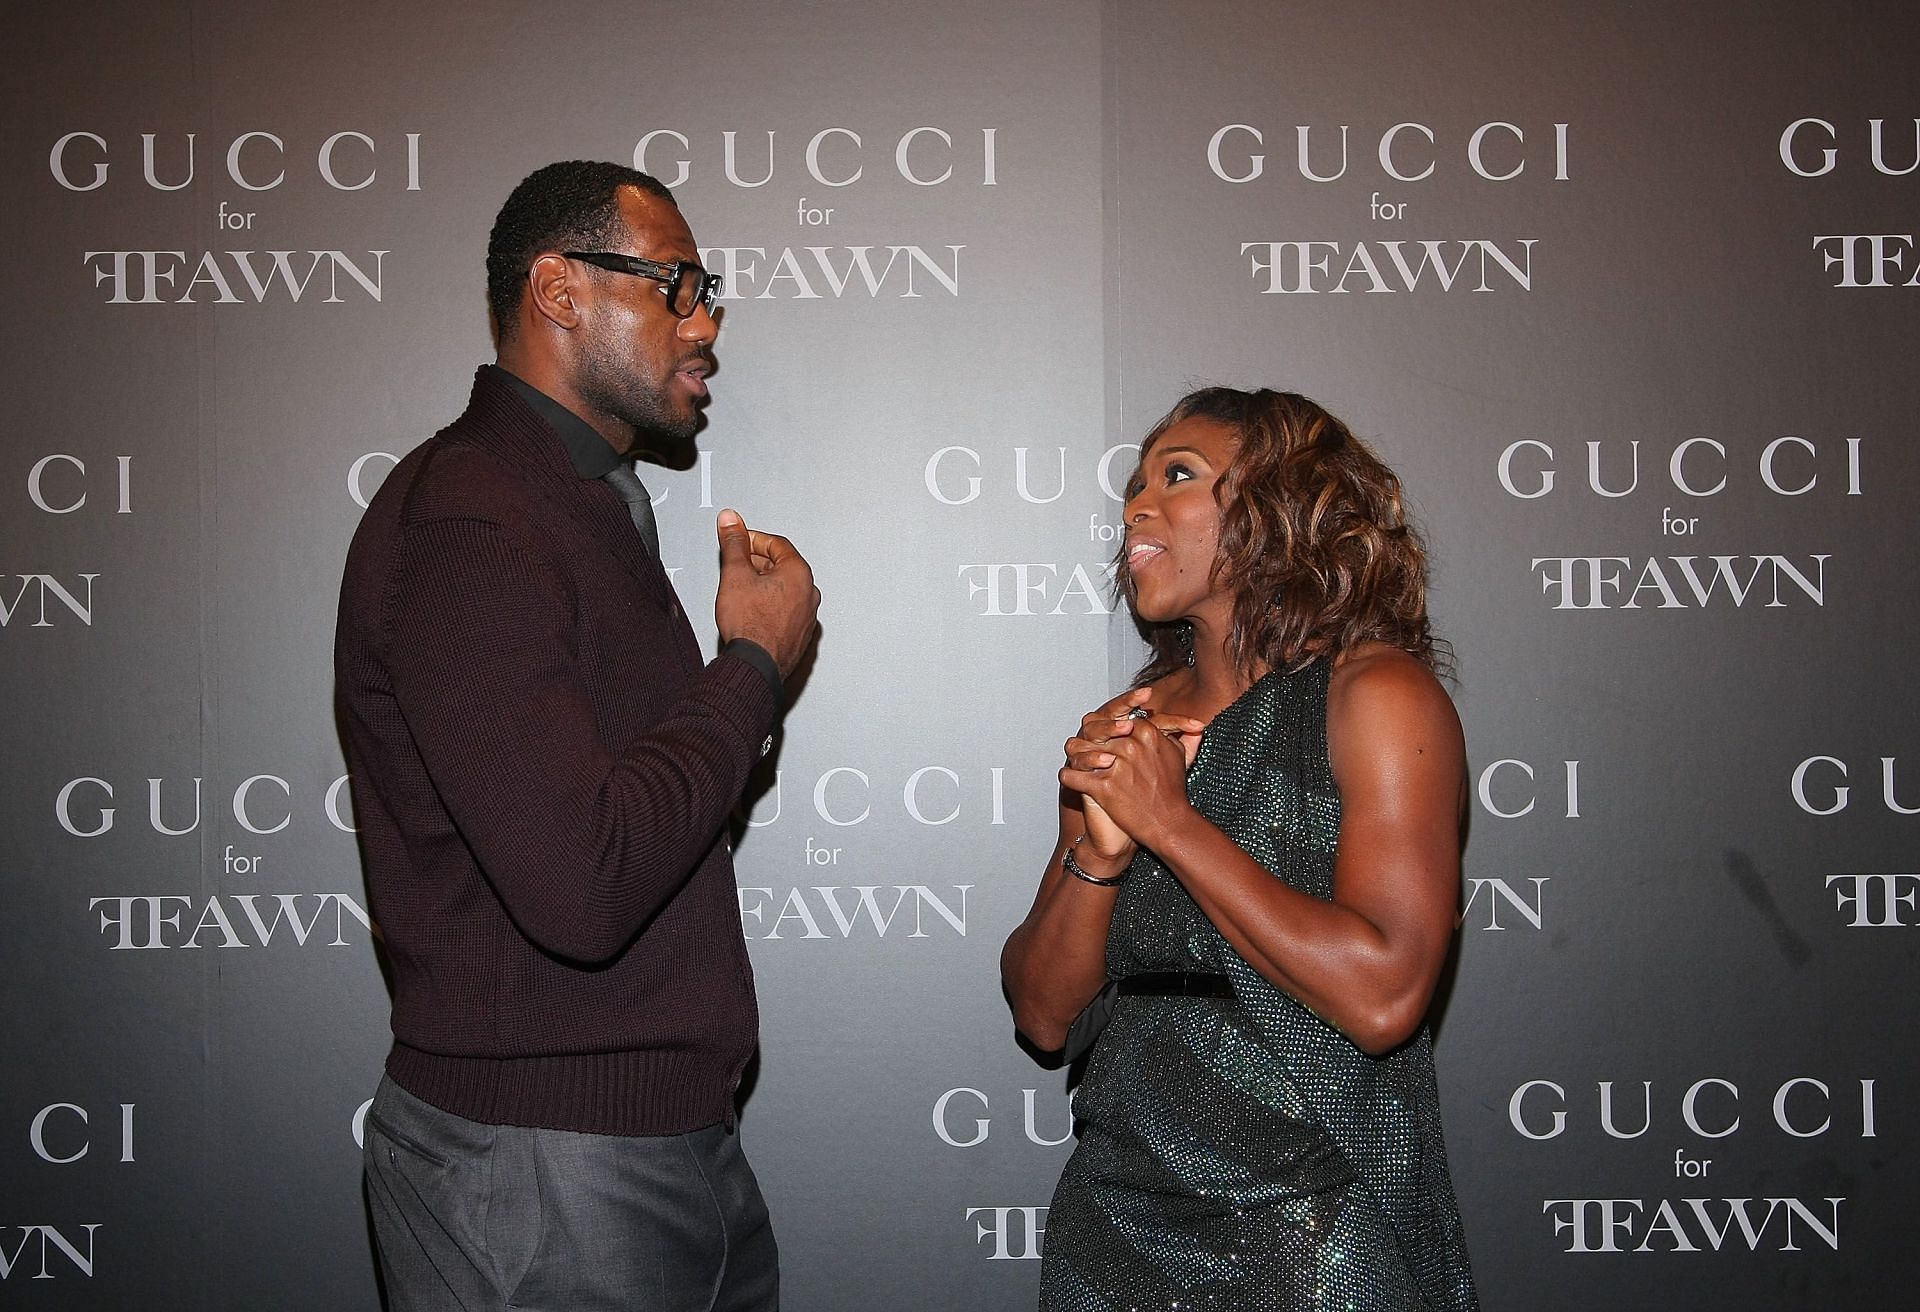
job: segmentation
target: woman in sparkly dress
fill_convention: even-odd
[[[1003,951],[1003,977],[1019,1028],[1040,1047],[1061,1048],[1075,1019],[1112,980],[1111,1010],[1074,1101],[1081,1139],[1060,1180],[1046,1226],[1040,1305],[1049,1312],[1166,1309],[1380,1312],[1477,1307],[1442,1140],[1426,1015],[1454,928],[1466,770],[1460,724],[1440,683],[1425,608],[1425,552],[1404,517],[1396,477],[1334,417],[1297,394],[1212,388],[1188,395],[1147,438],[1127,496],[1120,582],[1154,652],[1133,689],[1089,714],[1066,746],[1059,839],[1030,912]]]

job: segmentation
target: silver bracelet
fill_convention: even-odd
[[[1086,835],[1082,835],[1066,848],[1062,856],[1061,865],[1063,870],[1076,878],[1093,885],[1110,888],[1118,886],[1124,882],[1128,872],[1124,870],[1112,877],[1105,878],[1096,876],[1086,871],[1078,862],[1075,855],[1075,849]]]

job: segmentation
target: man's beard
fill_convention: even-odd
[[[597,338],[590,343],[584,360],[586,366],[577,385],[580,397],[596,410],[634,428],[637,446],[646,446],[649,437],[682,444],[694,436],[700,422],[699,408],[689,402],[682,411],[675,408],[668,393],[673,373],[662,379],[652,379],[622,351]]]

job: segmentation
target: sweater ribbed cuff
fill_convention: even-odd
[[[759,672],[767,682],[774,695],[776,712],[782,712],[785,708],[784,684],[776,663],[770,653],[759,644],[745,638],[733,638],[723,645],[720,652],[722,656],[734,656],[746,662]]]

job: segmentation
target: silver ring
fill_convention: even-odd
[[[1151,719],[1151,712],[1144,706],[1136,706],[1130,709],[1127,715],[1127,719],[1136,720]]]

